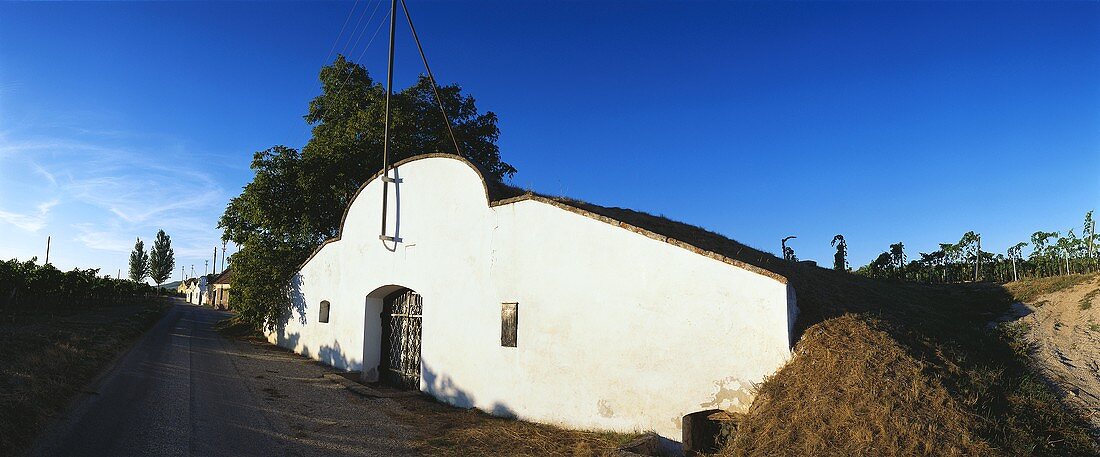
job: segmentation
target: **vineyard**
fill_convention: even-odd
[[[65,272],[59,270],[50,264],[38,265],[36,257],[30,260],[21,262],[15,259],[0,262],[0,309],[12,307],[27,308],[49,306],[77,305],[82,306],[105,306],[133,304],[158,293],[152,286],[128,280],[98,276],[99,269],[75,269]]]
[[[1085,216],[1079,237],[1072,228],[1065,233],[1037,231],[1028,240],[1011,246],[1002,254],[982,250],[980,234],[970,231],[966,233],[955,243],[940,243],[938,249],[930,253],[919,253],[919,259],[907,259],[903,242],[893,244],[870,263],[856,270],[856,274],[874,278],[891,279],[935,283],[950,283],[972,281],[986,281],[1007,282],[1027,278],[1038,278],[1100,271],[1100,259],[1097,255],[1097,246],[1100,242],[1100,237],[1095,232],[1095,222],[1092,217],[1093,212],[1089,211]],[[1022,255],[1025,248],[1031,248],[1027,256]],[[838,258],[842,258],[843,254],[838,246]]]

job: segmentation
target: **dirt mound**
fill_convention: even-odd
[[[1071,407],[1090,422],[1095,437],[1100,440],[1100,276],[1094,275],[1087,277],[1078,277],[1074,283],[1045,293],[1041,289],[1025,302],[1028,313],[1017,321],[1028,342],[1028,352],[1035,364],[1050,381],[1056,390]],[[1033,284],[1024,282],[1007,285],[1011,289],[1036,289]]]
[[[1049,455],[1079,456],[1100,455],[1086,423],[1063,405],[1044,379],[1029,366],[1027,352],[1021,350],[1017,328],[1009,325],[990,326],[988,322],[1010,310],[1017,298],[1012,290],[992,283],[934,285],[870,279],[814,267],[795,266],[786,274],[797,291],[801,313],[798,327],[805,329],[789,364],[757,387],[758,398],[742,419],[734,439],[723,449],[723,455]]]
[[[735,442],[725,450],[727,455],[934,455],[985,455],[993,453],[990,446],[971,431],[977,429],[976,421],[939,381],[928,373],[928,365],[912,356],[881,328],[884,322],[849,315],[827,321],[808,330],[796,349],[796,356],[782,371],[761,386],[757,399],[742,421]]]

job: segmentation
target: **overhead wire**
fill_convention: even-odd
[[[377,12],[380,6],[383,2],[383,0],[379,0],[367,21],[359,32],[357,37],[348,54],[349,55],[354,54],[357,47],[363,35],[368,28],[370,24]]]
[[[440,95],[438,86],[430,68],[425,54],[423,48],[419,39],[405,0],[400,0],[403,9],[413,37],[425,67],[426,72],[433,89],[435,96],[449,134],[455,148],[456,155],[462,156],[461,151],[459,147]],[[391,66],[392,64],[392,49],[391,51]]]
[[[347,25],[350,21],[350,19],[354,14],[356,8],[360,0],[355,0],[352,7],[347,16],[333,44],[327,54],[322,64],[323,65],[327,64],[332,55],[332,54],[343,35],[344,29],[345,31]]]
[[[356,30],[359,30],[359,26],[362,20],[366,13],[366,7],[364,7],[359,16],[355,25],[352,29],[352,34],[354,35]],[[344,45],[341,51],[342,54],[347,55],[347,48],[351,40],[349,35],[348,41]],[[379,0],[380,3],[383,0]]]

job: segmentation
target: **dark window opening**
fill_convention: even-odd
[[[330,301],[324,300],[320,302],[319,320],[320,323],[328,323],[330,315]]]
[[[502,347],[517,347],[518,319],[518,303],[502,303],[501,320],[502,318],[501,339],[501,343]]]

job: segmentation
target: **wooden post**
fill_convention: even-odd
[[[51,240],[52,236],[48,236],[47,241],[47,248],[44,265],[48,265],[49,263],[50,250]]]

